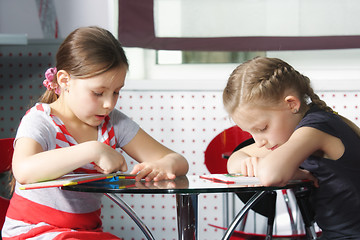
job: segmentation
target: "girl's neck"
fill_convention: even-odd
[[[80,143],[93,140],[97,140],[98,136],[97,127],[94,127],[87,124],[83,122],[78,118],[76,116],[73,112],[62,103],[60,97],[58,100],[50,104],[51,112],[51,114],[55,116],[61,120],[70,134],[77,142],[78,143]]]

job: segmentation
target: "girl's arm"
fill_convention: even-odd
[[[231,155],[228,160],[227,165],[227,169],[229,173],[241,173],[247,176],[255,176],[257,162],[259,158],[264,157],[272,151],[265,149],[267,148],[258,148],[255,143],[253,144],[249,145],[240,149],[232,154]]]
[[[314,177],[309,171],[302,169],[299,168],[295,173],[292,179],[297,180],[309,180],[313,181],[315,187],[319,187],[318,181],[317,178]]]
[[[14,176],[18,182],[24,184],[53,179],[60,177],[88,163],[95,162],[99,171],[103,173],[109,173],[120,170],[125,172],[127,169],[125,161],[122,155],[107,145],[96,141],[91,141],[68,147],[51,150],[47,151],[43,151],[41,145],[31,138],[24,138],[16,139],[12,164]]]
[[[316,129],[308,127],[302,127],[294,132],[288,141],[274,151],[267,150],[265,147],[259,148],[254,144],[243,148],[231,155],[228,162],[228,171],[241,173],[250,176],[257,176],[265,186],[281,186],[286,184],[291,179],[308,179],[316,181],[316,180],[309,172],[299,169],[300,164],[313,153],[319,150],[324,153],[327,158],[336,160],[336,159],[340,158],[344,151],[344,147],[340,139]]]
[[[139,164],[134,166],[134,168],[131,172],[131,174],[137,174],[136,181],[145,178],[147,181],[154,180],[156,181],[164,179],[173,179],[177,176],[185,175],[188,171],[189,166],[185,158],[181,155],[167,148],[154,139],[144,131],[140,128],[138,132],[132,140],[126,145],[122,149],[130,156],[139,162]]]
[[[299,172],[299,165],[315,152],[319,151],[327,158],[335,160],[341,157],[344,151],[344,146],[339,138],[337,138],[314,128],[308,127],[303,127],[296,130],[291,136],[288,141],[278,148],[270,153],[265,157],[259,160],[257,167],[257,174],[261,181],[266,186],[283,186],[291,179],[298,178],[303,179],[305,175]],[[311,174],[308,179],[314,179]]]

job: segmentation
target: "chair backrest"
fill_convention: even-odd
[[[14,138],[6,138],[4,139],[0,139],[0,174],[8,171],[11,170],[11,166],[13,151],[13,144]],[[6,198],[0,196],[0,229],[1,229],[4,223],[5,218],[8,206],[10,201]]]
[[[241,143],[251,138],[251,135],[247,132],[244,131],[237,126],[233,126],[223,131],[219,134],[210,142],[205,151],[205,164],[210,173],[214,174],[221,173],[227,173],[227,162],[228,158],[235,148]]]
[[[0,173],[2,173],[10,170],[11,169],[11,165],[13,152],[14,151],[13,146],[14,138],[6,138],[4,139],[0,139]]]

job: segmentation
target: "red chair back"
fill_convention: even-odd
[[[227,173],[227,163],[228,157],[239,144],[251,138],[251,135],[247,132],[244,131],[237,126],[233,126],[223,131],[214,138],[209,144],[205,152],[205,164],[210,173],[214,174],[221,173]]]
[[[9,205],[10,200],[2,197],[0,195],[0,229],[1,229],[4,223],[7,210],[7,209]]]
[[[13,148],[13,144],[14,138],[8,138],[4,139],[0,139],[0,173],[3,173],[7,171],[11,170],[11,166],[13,153],[14,149]],[[2,197],[0,195],[0,227],[1,229],[4,223],[7,210],[10,200]]]
[[[10,170],[11,169],[11,165],[13,153],[14,150],[13,147],[14,138],[6,138],[4,139],[0,139],[0,173],[2,173]]]

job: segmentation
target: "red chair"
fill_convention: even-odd
[[[310,212],[307,207],[308,195],[303,195],[309,193],[294,193],[289,190],[277,191],[272,192],[275,194],[269,194],[263,197],[258,203],[253,206],[252,210],[257,214],[259,214],[268,218],[267,228],[266,231],[272,231],[275,214],[274,210],[278,203],[276,201],[276,193],[283,197],[285,208],[284,212],[288,214],[290,223],[291,233],[287,234],[273,234],[274,239],[275,238],[307,239],[305,232],[298,233],[297,223],[293,216],[293,212],[289,199],[289,195],[294,196],[299,205],[302,205],[301,212],[302,216],[306,215],[304,221],[306,230],[309,231],[307,228],[313,227],[313,215],[308,213]],[[251,135],[247,132],[243,131],[236,125],[225,130],[216,136],[209,144],[205,152],[205,164],[210,173],[214,174],[219,173],[227,173],[227,161],[232,152],[254,142]],[[234,231],[230,239],[235,240],[253,239],[255,240],[266,239],[266,234],[261,234],[249,232],[245,232],[246,216],[240,226],[240,230]],[[243,202],[246,202],[254,193],[241,193],[235,195]],[[226,230],[226,227],[211,225],[213,227]],[[303,209],[306,209],[306,213],[303,213]]]
[[[4,174],[6,172],[11,170],[11,166],[13,151],[13,144],[14,138],[7,138],[3,139],[0,139],[0,174]],[[0,196],[0,227],[2,228],[5,219],[6,213],[10,200],[6,198]]]
[[[253,137],[248,132],[242,131],[238,126],[233,126],[233,127],[226,129],[215,137],[209,144],[205,152],[205,164],[210,173],[214,174],[221,173],[227,173],[227,160],[230,155],[239,144]]]

